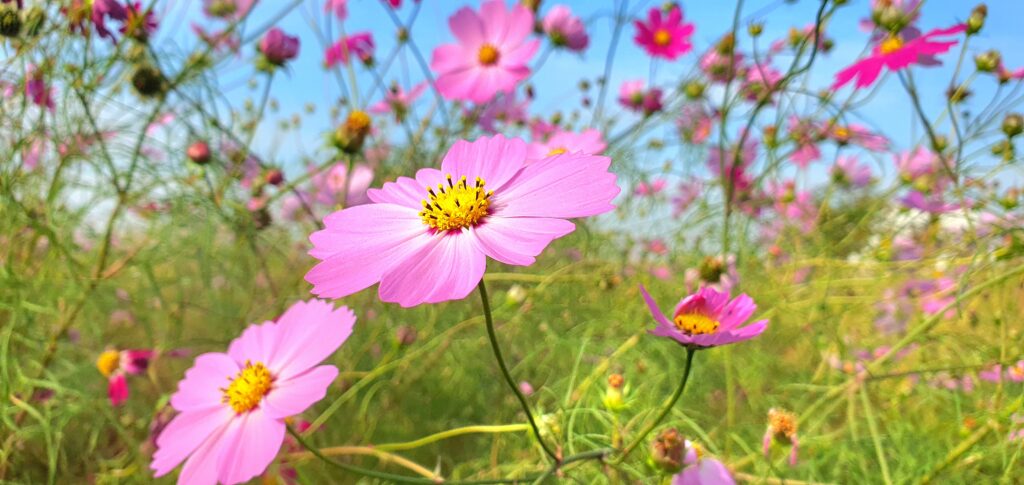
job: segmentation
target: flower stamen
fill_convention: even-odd
[[[498,50],[493,44],[485,43],[480,48],[478,52],[478,59],[480,63],[486,66],[490,66],[496,64],[500,58],[500,54]]]
[[[653,40],[656,45],[663,47],[667,46],[671,41],[671,35],[666,29],[660,29],[655,32]]]
[[[890,54],[899,50],[903,47],[904,44],[902,39],[898,36],[892,35],[887,38],[880,44],[879,49],[882,54]]]
[[[713,334],[718,328],[720,324],[718,321],[706,315],[699,313],[682,313],[675,316],[673,322],[678,329],[691,335]]]
[[[493,191],[484,190],[485,181],[478,176],[473,186],[469,186],[466,177],[462,176],[458,182],[453,182],[452,174],[446,176],[447,186],[439,183],[435,189],[427,186],[428,199],[422,201],[423,209],[419,214],[423,223],[439,231],[458,230],[476,225],[489,213],[490,201]]]
[[[246,365],[231,382],[227,388],[221,389],[224,395],[223,402],[230,405],[237,414],[248,412],[257,406],[271,389],[273,382],[273,377],[268,369],[260,362],[252,363],[246,360]]]

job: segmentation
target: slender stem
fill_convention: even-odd
[[[493,352],[503,376],[506,382],[517,398],[526,415],[538,442],[548,456],[557,463],[561,462],[560,458],[545,442],[541,435],[529,405],[525,397],[510,374],[502,354],[497,338],[487,292],[484,280],[482,278],[477,288],[481,297],[489,339]]]
[[[413,449],[453,437],[468,434],[484,433],[489,434],[497,434],[501,433],[525,431],[530,430],[530,426],[526,424],[512,424],[508,425],[482,425],[468,426],[451,429],[436,433],[413,441],[398,443],[392,443],[377,445],[373,448],[384,451],[397,451]]]
[[[617,464],[625,460],[628,456],[639,444],[645,440],[647,436],[658,424],[662,422],[671,411],[676,403],[684,392],[687,382],[691,372],[693,358],[696,352],[695,348],[687,347],[687,355],[686,362],[681,382],[676,390],[659,414],[656,419],[652,420],[630,443],[613,463]]]

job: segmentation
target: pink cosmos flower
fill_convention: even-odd
[[[735,343],[751,339],[761,334],[767,328],[768,320],[763,320],[741,327],[750,317],[757,308],[754,302],[747,294],[742,294],[731,300],[729,293],[721,292],[709,287],[702,288],[695,293],[685,297],[676,307],[671,321],[663,314],[645,288],[641,285],[640,290],[658,326],[649,333],[654,335],[671,338],[683,346],[699,348],[705,348]]]
[[[422,94],[427,86],[427,82],[421,82],[413,87],[410,91],[406,92],[399,85],[395,84],[385,94],[384,99],[368,108],[368,112],[376,114],[384,114],[391,113],[394,115],[396,122],[401,122],[405,117],[408,112],[409,108]]]
[[[768,412],[768,425],[762,441],[763,449],[763,453],[766,458],[770,458],[770,449],[772,444],[778,444],[782,446],[790,447],[789,464],[794,467],[797,463],[798,451],[798,444],[796,416],[789,412],[781,409],[771,408]]]
[[[590,155],[598,155],[607,147],[600,130],[590,128],[578,133],[564,130],[558,129],[544,142],[535,142],[530,144],[530,158],[538,159],[563,153],[573,153],[578,152]]]
[[[46,86],[44,77],[44,73],[33,65],[29,65],[27,71],[25,82],[25,91],[27,96],[32,102],[38,106],[47,108],[51,111],[55,110],[54,97],[55,88]]]
[[[1007,368],[1006,373],[1008,379],[1013,382],[1024,382],[1024,360],[1020,360],[1014,365]]]
[[[662,90],[658,88],[645,89],[645,80],[624,81],[620,88],[620,92],[618,100],[620,104],[628,109],[648,115],[658,112],[662,109]]]
[[[368,63],[372,61],[375,48],[375,44],[371,32],[360,32],[340,39],[328,48],[325,52],[325,66],[332,67],[338,63],[348,64],[351,55],[355,55],[364,63]]]
[[[576,52],[581,52],[588,46],[589,40],[585,27],[580,18],[574,15],[569,7],[564,5],[555,5],[546,14],[542,22],[543,32],[547,34],[553,45],[557,47],[564,47]]]
[[[701,59],[699,65],[701,70],[713,81],[721,83],[725,83],[731,81],[734,77],[743,75],[744,71],[743,65],[744,57],[742,53],[738,52],[734,52],[730,54],[724,54],[717,49],[711,48]]]
[[[681,138],[689,143],[696,144],[703,144],[710,136],[714,121],[714,117],[707,112],[703,107],[695,104],[688,104],[682,108],[681,116],[677,120],[677,126],[680,132]]]
[[[671,198],[673,209],[673,216],[678,217],[686,210],[701,193],[703,189],[703,183],[699,180],[689,180],[680,183],[677,194]]]
[[[509,127],[525,123],[527,116],[527,110],[530,99],[517,100],[514,92],[501,94],[485,105],[479,115],[478,123],[483,130],[490,134],[498,133],[499,123],[505,126]]]
[[[783,75],[773,67],[766,65],[755,65],[748,70],[742,88],[743,95],[749,100],[760,102],[771,102],[779,83],[783,79]]]
[[[868,185],[872,179],[872,172],[869,165],[860,163],[855,156],[839,155],[831,170],[832,179],[839,185],[857,188],[862,188]]]
[[[365,164],[354,164],[352,168],[352,176],[348,177],[348,165],[339,161],[329,170],[314,177],[312,182],[316,190],[316,201],[326,206],[333,207],[344,197],[346,207],[362,204],[369,202],[366,193],[374,178],[374,170]]]
[[[685,440],[684,468],[680,472],[672,477],[672,485],[734,485],[735,482],[726,466],[720,461],[710,457],[702,456],[702,450],[689,440]]]
[[[324,11],[329,13],[333,12],[339,20],[345,20],[348,14],[347,5],[348,0],[326,0],[324,4]]]
[[[940,193],[926,194],[915,190],[910,192],[899,200],[905,207],[920,210],[932,214],[942,214],[957,211],[963,206],[959,203],[955,202],[945,202]]]
[[[285,62],[294,58],[298,55],[300,44],[299,38],[287,35],[281,29],[274,27],[268,31],[259,43],[259,50],[267,61],[278,66],[283,65]]]
[[[534,21],[532,12],[524,6],[517,4],[508,10],[503,0],[490,0],[482,4],[479,14],[466,6],[449,18],[449,26],[459,43],[441,45],[433,51],[431,69],[437,73],[436,87],[444,97],[451,100],[464,100],[480,103],[488,102],[499,92],[512,92],[517,84],[529,75],[530,70],[527,64],[539,47],[539,40],[528,40]]]
[[[115,0],[93,0],[92,7],[91,20],[95,28],[97,35],[114,40],[114,35],[107,29],[106,20],[108,17],[115,20],[124,21],[127,16],[124,6],[119,3]]]
[[[96,362],[97,368],[104,377],[108,379],[108,397],[112,406],[119,406],[127,400],[129,392],[126,375],[135,375],[143,373],[148,367],[150,361],[156,353],[151,350],[126,350],[122,351],[108,350],[100,354]]]
[[[837,73],[831,89],[835,91],[856,78],[855,85],[857,89],[868,87],[876,81],[884,67],[893,72],[904,69],[915,63],[920,63],[921,56],[934,55],[945,53],[959,42],[955,40],[935,40],[936,38],[952,36],[965,31],[967,27],[964,23],[945,29],[939,29],[933,30],[919,37],[906,41],[897,34],[891,35],[876,45],[872,55]]]
[[[998,364],[994,364],[990,369],[979,371],[979,378],[984,381],[995,383],[1001,382],[1003,373],[1002,369],[1002,365]]]
[[[602,214],[615,208],[611,202],[619,192],[614,175],[608,171],[611,160],[607,157],[575,153],[552,156],[527,164],[528,154],[526,142],[497,135],[470,141],[458,140],[443,158],[440,169],[427,168],[417,171],[415,178],[401,177],[367,193],[374,203],[335,212],[324,219],[325,229],[311,234],[311,255],[321,261],[305,277],[314,287],[312,293],[323,297],[340,298],[380,282],[379,295],[384,302],[396,302],[405,307],[464,298],[482,278],[488,256],[503,263],[523,266],[532,264],[537,256],[552,240],[572,232],[576,227],[566,219]]]
[[[885,151],[889,149],[889,141],[885,136],[874,133],[866,127],[856,124],[851,124],[847,126],[833,126],[824,134],[829,138],[833,140],[840,145],[852,144],[860,146],[871,151]]]
[[[639,20],[633,21],[637,30],[634,40],[637,44],[644,48],[646,52],[652,56],[673,60],[691,51],[690,37],[695,29],[693,23],[683,23],[683,13],[679,5],[673,4],[665,11],[661,8],[651,8],[648,13],[648,18],[646,23]]]
[[[203,27],[194,23],[190,26],[198,38],[218,52],[226,50],[232,52],[238,52],[241,42],[241,40],[237,33],[231,32],[223,30],[207,32]]]
[[[251,325],[229,345],[227,353],[213,352],[199,355],[170,399],[171,406],[179,413],[163,430],[156,439],[157,448],[150,466],[159,478],[185,461],[177,483],[243,483],[262,473],[276,456],[284,440],[286,418],[299,414],[324,397],[328,387],[339,371],[332,365],[317,365],[333,353],[351,334],[355,319],[353,312],[344,306],[336,310],[327,302],[312,300],[293,304],[277,321]]]
[[[634,190],[634,195],[641,197],[652,196],[662,192],[667,184],[667,181],[663,179],[656,179],[648,183],[645,181],[639,181]]]

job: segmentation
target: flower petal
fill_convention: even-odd
[[[573,223],[563,219],[543,218],[509,218],[490,216],[483,223],[470,230],[477,238],[481,248],[487,256],[507,264],[525,266],[535,263],[535,257],[549,245],[551,241],[572,232],[576,228]]]
[[[674,326],[671,322],[660,309],[655,301],[647,291],[643,285],[640,285],[639,288],[642,295],[649,308],[650,311],[656,322],[665,327],[674,328]]]
[[[251,325],[244,330],[242,334],[231,342],[228,349],[228,355],[233,359],[239,368],[243,368],[247,362],[258,362],[266,364],[272,362],[279,338],[279,330],[274,322],[267,321],[261,324]]]
[[[419,219],[417,212],[409,208],[391,204],[370,204],[350,208],[331,214],[324,220],[326,228],[311,235],[310,239],[315,247],[309,253],[322,261],[306,274],[306,280],[314,285],[312,292],[320,297],[339,298],[360,291],[379,281],[382,275],[423,246],[429,240],[426,226]]]
[[[466,177],[471,186],[477,176],[485,181],[487,190],[498,190],[522,168],[527,158],[527,145],[523,140],[516,138],[509,139],[499,134],[492,137],[481,137],[472,142],[462,140],[456,141],[446,154],[441,165],[441,173],[451,174],[457,182],[462,175]]]
[[[273,359],[270,363],[271,369],[277,379],[287,380],[312,368],[334,353],[351,334],[356,320],[354,313],[347,307],[334,308],[332,304],[318,300],[312,300],[308,302],[296,302],[278,321],[278,333],[277,350]]]
[[[160,433],[156,439],[157,449],[153,456],[150,468],[154,470],[157,477],[165,475],[177,466],[212,436],[219,434],[235,415],[229,406],[221,405],[194,411],[183,412],[174,417]]]
[[[217,464],[219,481],[226,484],[243,483],[264,472],[280,450],[285,434],[285,425],[283,421],[271,418],[259,407],[237,418],[222,438],[222,445]]]
[[[268,416],[279,419],[297,415],[325,397],[327,389],[339,373],[336,367],[329,365],[323,365],[304,373],[290,378],[281,382],[275,382],[274,387],[264,400],[263,406]]]
[[[572,153],[548,157],[530,164],[521,170],[500,192],[496,191],[491,201],[497,206],[495,213],[507,217],[537,217],[570,218],[590,216],[604,213],[615,209],[611,202],[620,191],[614,174],[607,171],[612,159],[603,156]]]
[[[178,384],[178,390],[170,397],[170,403],[173,408],[181,412],[205,409],[213,407],[223,407],[222,399],[223,395],[222,388],[226,387],[239,370],[238,364],[228,354],[220,353],[207,353],[197,357],[192,367],[186,371],[185,376]]]
[[[404,307],[411,307],[423,303],[432,303],[465,298],[482,277],[485,269],[486,258],[483,252],[476,244],[476,239],[469,233],[459,232],[455,233],[436,234],[416,252],[412,254],[382,277],[378,295],[384,302],[395,302]]]

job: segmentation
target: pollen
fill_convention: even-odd
[[[247,412],[255,408],[272,388],[273,378],[269,370],[261,362],[252,363],[246,360],[246,365],[231,382],[227,388],[222,389],[223,394],[223,402],[229,405],[239,414]]]
[[[476,225],[489,213],[490,201],[493,191],[485,191],[485,181],[477,176],[473,185],[469,185],[464,175],[455,183],[450,173],[446,176],[447,184],[438,184],[435,188],[427,187],[428,198],[422,201],[423,209],[419,214],[424,224],[439,231],[458,230]]]
[[[882,54],[890,54],[899,50],[903,47],[904,44],[902,39],[898,36],[893,35],[888,37],[880,44],[879,49]]]
[[[769,430],[772,434],[774,439],[779,442],[791,442],[796,435],[797,431],[797,419],[794,414],[783,409],[771,408],[768,413],[768,422]]]
[[[667,46],[671,41],[671,35],[666,29],[660,29],[655,32],[653,40],[656,45],[663,47]]]
[[[100,373],[105,377],[109,377],[120,365],[120,352],[113,350],[107,350],[100,354],[96,362],[96,366]]]
[[[706,315],[699,313],[684,313],[675,316],[674,321],[675,326],[680,330],[690,335],[698,335],[714,333],[718,328],[720,324],[718,321]]]
[[[496,64],[500,58],[500,54],[498,50],[493,44],[485,43],[480,48],[478,52],[478,59],[480,63],[486,66],[490,66]]]
[[[567,148],[563,147],[559,147],[557,148],[552,149],[548,152],[547,156],[553,156],[561,154],[567,153]]]

